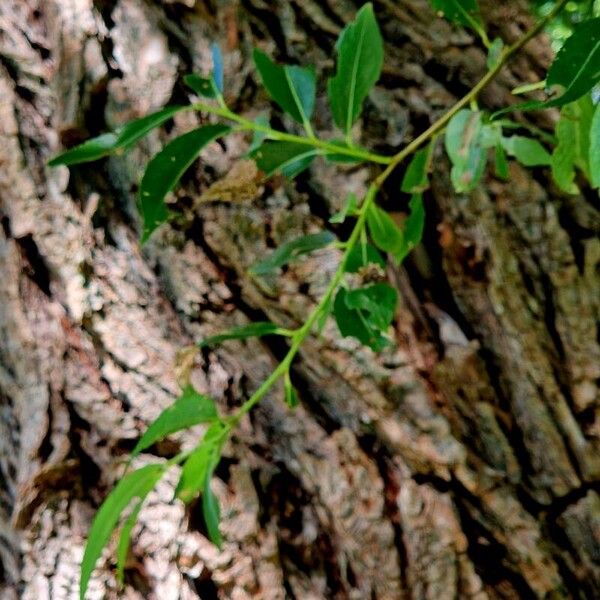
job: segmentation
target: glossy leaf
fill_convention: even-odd
[[[369,208],[367,215],[367,223],[372,240],[378,248],[395,256],[402,252],[405,246],[404,236],[402,231],[394,221],[389,214],[373,203]]]
[[[167,220],[169,215],[165,201],[165,197],[195,160],[206,145],[212,141],[228,132],[230,128],[224,125],[216,124],[202,127],[193,130],[174,139],[152,158],[148,164],[140,185],[139,198],[140,209],[143,219],[143,229],[142,242],[145,242],[156,228]]]
[[[401,191],[407,193],[416,193],[425,191],[429,186],[428,172],[431,165],[431,159],[433,148],[433,144],[429,144],[428,146],[416,152],[411,161],[404,175],[401,185]]]
[[[276,249],[269,257],[253,265],[250,272],[256,275],[264,275],[294,260],[300,256],[325,247],[332,243],[337,238],[330,232],[324,231],[314,234],[305,235],[283,244]]]
[[[367,243],[365,244],[356,244],[349,253],[346,263],[346,272],[353,273],[360,271],[363,268],[370,264],[375,264],[383,269],[386,265],[386,261],[377,249],[372,244]]]
[[[176,490],[175,495],[185,503],[191,502],[204,488],[208,471],[214,462],[216,457],[220,454],[220,450],[223,439],[223,425],[220,423],[214,423],[207,430],[200,444],[193,450],[184,463]]]
[[[336,44],[337,58],[337,68],[335,76],[328,81],[328,95],[334,120],[338,127],[348,134],[361,111],[363,103],[369,92],[380,76],[383,63],[383,41],[373,11],[372,5],[368,2],[358,12],[355,21],[344,28]]]
[[[143,503],[141,499],[135,506],[123,525],[121,530],[117,547],[116,558],[117,556],[117,568],[116,577],[119,584],[122,587],[124,583],[124,572],[129,550],[132,530],[136,522]]]
[[[287,65],[283,66],[275,63],[262,51],[255,49],[253,55],[255,64],[259,72],[262,81],[268,93],[279,106],[295,120],[300,123],[308,123],[314,108],[316,84],[314,70],[300,67]]]
[[[551,161],[550,153],[536,140],[521,136],[512,136],[510,137],[502,137],[501,142],[502,146],[510,156],[515,157],[519,162],[525,166],[536,166],[549,165]]]
[[[152,464],[143,467],[124,476],[117,484],[98,510],[88,534],[86,546],[81,564],[80,579],[80,600],[84,600],[91,575],[96,563],[119,521],[121,514],[135,497],[143,500],[160,479],[165,471],[164,466],[159,464]]]
[[[154,129],[169,119],[176,113],[187,107],[181,106],[168,107],[146,116],[127,123],[113,132],[100,135],[64,152],[53,158],[48,162],[49,166],[68,165],[90,162],[124,149],[138,141]]]
[[[255,322],[244,326],[233,328],[221,334],[208,337],[197,344],[201,348],[216,345],[228,340],[237,340],[276,334],[281,334],[281,328],[275,324],[270,322]]]
[[[453,116],[446,129],[445,144],[448,155],[452,163],[451,179],[455,190],[460,193],[472,191],[480,181],[485,167],[486,159],[486,154],[483,144],[483,131],[481,113],[464,109]]]
[[[314,148],[308,145],[295,142],[265,141],[252,153],[252,157],[256,162],[259,168],[264,172],[267,177],[278,171],[290,179],[294,177],[309,166],[318,152]]]
[[[187,385],[183,390],[181,395],[172,406],[164,410],[148,428],[136,445],[132,452],[132,458],[158,441],[163,439],[168,435],[201,423],[211,422],[217,420],[218,416],[214,402],[211,398],[197,392],[191,385]]]
[[[519,110],[534,110],[543,108],[560,107],[579,99],[592,89],[600,80],[600,17],[583,21],[575,26],[572,34],[566,41],[558,53],[549,70],[546,80],[547,87],[560,86],[564,91],[557,97],[542,101],[531,101],[515,105],[494,113],[493,118],[510,111]]]
[[[214,98],[218,96],[219,92],[214,81],[209,78],[205,78],[195,74],[189,74],[184,76],[184,83],[198,95],[209,98]]]
[[[329,220],[330,223],[335,224],[340,224],[344,222],[348,216],[355,216],[357,213],[358,203],[355,193],[350,192],[347,197],[342,210],[332,216]]]
[[[590,179],[593,187],[600,187],[600,103],[595,108],[595,109],[590,129],[590,144],[589,153]]]
[[[476,24],[480,24],[481,22],[477,0],[431,0],[432,5],[435,10],[441,11],[448,20],[454,23],[466,26],[472,27]]]

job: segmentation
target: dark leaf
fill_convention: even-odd
[[[145,242],[156,228],[167,220],[169,215],[165,201],[165,197],[195,160],[205,146],[216,138],[222,136],[230,130],[228,126],[217,124],[198,128],[176,138],[164,147],[148,164],[140,185],[139,198],[140,209],[143,219],[143,229],[142,242]]]
[[[146,135],[153,129],[159,126],[178,112],[187,107],[181,106],[168,107],[146,116],[128,123],[119,128],[112,133],[107,133],[87,141],[53,158],[48,162],[49,166],[66,165],[71,165],[93,161],[128,147]]]
[[[372,244],[367,243],[365,244],[356,244],[349,253],[346,264],[346,272],[353,273],[357,272],[362,268],[370,264],[376,264],[385,269],[386,264],[385,260],[377,249]]]
[[[308,145],[296,142],[266,141],[251,154],[258,166],[265,174],[268,177],[277,171],[281,171],[286,177],[292,178],[308,167],[316,155],[318,150]]]
[[[218,96],[219,92],[214,81],[209,78],[205,78],[195,74],[189,74],[184,76],[184,83],[198,95],[209,98],[214,98]]]

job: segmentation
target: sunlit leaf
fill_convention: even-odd
[[[591,182],[594,187],[600,187],[600,104],[596,105],[590,129],[590,141],[589,156],[590,176]]]
[[[164,466],[160,464],[152,464],[143,467],[124,476],[117,484],[98,510],[88,534],[87,542],[81,564],[80,581],[80,600],[84,600],[91,575],[96,563],[119,521],[122,513],[132,500],[136,498],[143,500],[160,479],[165,471]]]
[[[536,166],[549,165],[551,162],[551,157],[547,150],[536,140],[521,136],[501,137],[501,144],[504,149],[511,156],[515,157],[519,162],[525,166]]]
[[[328,81],[328,94],[334,121],[344,132],[348,133],[361,112],[362,105],[370,90],[379,78],[383,63],[383,41],[373,11],[372,3],[367,3],[358,12],[355,21],[346,26],[342,32],[336,44],[337,58],[337,68],[335,76]]]
[[[206,145],[218,137],[222,136],[230,130],[228,126],[216,124],[201,127],[193,130],[174,139],[152,158],[148,164],[140,185],[139,196],[140,209],[143,219],[143,227],[142,242],[145,242],[158,226],[167,221],[169,214],[165,201],[165,197],[195,160]]]
[[[217,420],[218,416],[214,402],[211,398],[197,392],[191,385],[187,385],[173,405],[163,411],[148,428],[136,445],[132,452],[132,458],[158,441],[163,439],[168,435],[201,423],[211,422]]]
[[[256,275],[264,275],[294,260],[300,256],[325,247],[332,243],[336,238],[331,232],[323,231],[315,234],[305,235],[285,243],[280,246],[265,259],[254,264],[250,272]]]
[[[181,106],[171,106],[125,124],[113,132],[100,135],[64,152],[53,158],[48,162],[49,166],[66,165],[71,165],[93,161],[108,155],[127,148],[145,136],[153,129],[159,126],[178,112],[187,107]]]

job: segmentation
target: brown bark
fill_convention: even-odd
[[[96,572],[88,598],[324,598],[433,599],[592,598],[600,596],[600,523],[598,426],[600,214],[590,195],[566,199],[552,187],[544,170],[525,171],[513,163],[509,185],[488,176],[484,186],[468,197],[451,193],[446,160],[438,153],[432,192],[427,194],[426,240],[401,269],[388,269],[403,298],[396,320],[396,345],[379,356],[338,335],[334,323],[306,343],[294,371],[303,406],[288,412],[276,389],[242,425],[227,446],[215,487],[223,506],[224,549],[220,553],[204,538],[198,512],[171,501],[176,474],[162,482],[140,515],[122,597],[116,589],[113,550]],[[363,192],[372,169],[335,167],[319,162],[293,185],[275,178],[251,202],[205,204],[192,212],[193,198],[228,170],[247,145],[239,134],[209,148],[176,195],[182,221],[162,228],[142,251],[136,240],[135,186],[146,162],[164,141],[196,124],[195,115],[177,116],[174,129],[155,132],[128,154],[72,169],[49,169],[44,162],[60,148],[172,102],[186,101],[179,74],[208,67],[210,41],[217,38],[224,46],[228,101],[252,115],[269,104],[254,82],[249,52],[256,42],[281,59],[315,63],[320,74],[332,68],[332,43],[357,8],[351,1],[175,0],[17,0],[0,5],[0,407],[0,598],[58,600],[77,597],[79,564],[92,514],[121,473],[123,461],[141,431],[178,393],[174,367],[177,351],[203,335],[265,316],[288,327],[299,324],[322,292],[340,257],[335,250],[320,252],[268,280],[249,279],[246,269],[269,248],[302,232],[327,227],[326,217],[340,207],[347,191]],[[409,141],[476,81],[485,69],[485,55],[470,35],[435,17],[424,0],[381,0],[375,4],[386,42],[385,74],[366,106],[362,142],[389,152]],[[283,348],[251,340],[205,352],[194,365],[193,381],[226,411],[240,404],[272,369]],[[532,42],[481,96],[481,105],[491,109],[507,104],[511,86],[541,75],[551,56],[545,39]],[[524,2],[483,2],[491,32],[513,41],[530,22]],[[178,435],[152,451],[162,457],[195,442],[198,430]],[[322,87],[317,108],[317,129],[332,130]],[[403,212],[393,180],[381,198],[390,210]],[[539,114],[538,126],[553,117]]]

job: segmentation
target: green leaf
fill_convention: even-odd
[[[501,143],[498,143],[495,147],[495,172],[498,178],[505,180],[509,179],[509,167],[507,158],[506,153]]]
[[[48,166],[71,165],[93,161],[126,148],[139,140],[146,135],[153,129],[159,126],[178,112],[187,107],[181,106],[171,106],[126,124],[111,133],[106,133],[87,141],[56,156],[48,162]]]
[[[600,80],[600,17],[583,21],[575,25],[572,35],[568,38],[558,53],[549,70],[546,80],[547,87],[560,86],[565,90],[560,96],[544,101],[531,101],[514,105],[494,113],[493,118],[510,111],[519,110],[535,110],[543,108],[560,107],[579,99],[592,89]]]
[[[410,213],[404,224],[404,237],[407,248],[404,256],[400,257],[400,261],[416,246],[420,243],[423,235],[425,220],[425,212],[422,194],[413,194],[409,203]]]
[[[395,256],[402,252],[405,246],[405,242],[403,232],[396,224],[388,213],[375,204],[371,204],[367,213],[367,223],[371,237],[378,248]]]
[[[254,264],[250,272],[256,275],[264,275],[294,260],[300,256],[322,248],[332,243],[336,238],[330,231],[324,231],[319,233],[302,236],[280,246],[267,258]]]
[[[308,123],[314,109],[316,86],[314,70],[290,65],[281,66],[275,63],[262,51],[255,49],[253,55],[254,61],[266,89],[275,102],[296,121],[302,124]]]
[[[456,191],[460,193],[472,191],[477,185],[482,177],[486,162],[486,154],[483,144],[483,131],[481,113],[464,109],[453,116],[446,129],[445,142],[446,150],[453,165],[451,173],[452,182]]]
[[[296,142],[265,141],[252,153],[252,157],[256,162],[258,166],[265,174],[268,177],[277,171],[281,171],[283,175],[291,179],[308,167],[313,160],[317,153],[316,149],[308,145]]]
[[[474,27],[474,23],[481,26],[481,19],[477,0],[431,0],[432,5],[435,10],[443,12],[444,16],[451,22],[465,26]]]
[[[196,159],[204,147],[216,138],[222,136],[230,130],[228,126],[216,124],[201,127],[193,130],[176,138],[166,145],[159,153],[154,156],[148,164],[140,185],[139,198],[140,209],[144,223],[143,227],[142,244],[146,241],[155,229],[168,219],[169,213],[164,199],[167,194]]]
[[[334,300],[333,313],[340,332],[345,337],[354,337],[377,352],[389,345],[389,340],[381,334],[387,329],[393,317],[397,295],[391,317],[389,316],[392,299],[389,292],[378,289],[372,290],[381,286],[388,287],[383,284],[376,284],[357,290],[348,291],[343,288],[339,289]],[[352,306],[348,305],[348,296]]]
[[[136,445],[132,452],[132,458],[158,441],[173,433],[201,423],[211,422],[218,419],[217,411],[213,400],[208,397],[197,392],[191,385],[187,385],[183,390],[181,395],[172,406],[164,410],[148,428]]]
[[[124,510],[135,497],[143,500],[160,479],[165,471],[164,465],[158,464],[152,464],[143,467],[124,476],[105,500],[97,512],[89,532],[83,558],[81,563],[80,580],[80,600],[84,600],[91,575],[97,561],[110,538]]]
[[[249,338],[275,334],[282,335],[282,329],[274,323],[268,322],[256,322],[244,326],[233,328],[221,334],[206,338],[197,344],[199,348],[217,345],[224,341]]]
[[[286,371],[284,378],[284,385],[285,401],[289,408],[295,408],[299,405],[299,401],[297,393],[292,383],[290,378],[289,371]]]
[[[592,176],[590,161],[590,150],[592,142],[591,133],[594,114],[594,107],[589,96],[584,96],[576,102],[568,104],[561,109],[561,114],[555,130],[557,143],[552,154],[551,163],[553,177],[559,187],[564,191],[571,194],[576,194],[579,190],[575,183],[576,169],[580,169],[590,181]]]
[[[184,83],[198,95],[209,98],[214,98],[218,96],[219,92],[214,81],[209,78],[205,78],[195,74],[189,74],[184,76]]]
[[[504,41],[500,38],[495,38],[490,46],[488,50],[488,55],[486,65],[489,70],[495,67],[499,61],[501,56],[504,49]]]
[[[349,164],[354,164],[364,162],[365,159],[360,157],[350,155],[342,153],[338,153],[327,150],[324,156],[326,160],[332,163]],[[329,140],[328,143],[346,149],[360,150],[364,152],[368,152],[365,149],[355,145],[349,145],[346,141],[333,139],[335,140]]]
[[[216,43],[211,43],[211,51],[213,64],[213,68],[212,77],[215,85],[220,94],[222,94],[224,89],[223,61],[222,54],[219,45]]]
[[[357,119],[362,109],[362,105],[370,90],[379,78],[383,63],[383,41],[373,11],[372,3],[367,3],[358,12],[355,21],[346,26],[342,32],[336,44],[336,49],[338,57],[336,75],[328,81],[328,94],[335,123],[348,135],[353,124]]]
[[[382,283],[378,283],[369,286],[352,290],[347,292],[345,298],[345,304],[349,309],[362,311],[365,316],[366,322],[374,329],[384,332],[390,325],[393,320],[398,299],[398,294],[396,290],[387,284]]]
[[[205,482],[202,500],[203,514],[210,540],[220,549],[222,546],[222,537],[219,530],[220,514],[220,509],[218,501],[212,490],[210,485],[214,469],[216,462],[206,472]]]
[[[536,140],[521,136],[501,137],[501,144],[504,149],[511,156],[515,157],[519,162],[525,166],[536,166],[549,165],[551,162],[551,156],[543,146]]]
[[[117,548],[117,570],[116,577],[119,584],[122,587],[124,583],[124,572],[130,545],[131,537],[131,533],[139,515],[143,502],[141,499],[135,506],[123,525],[121,531]]]
[[[433,149],[433,144],[429,144],[428,146],[416,152],[411,161],[404,175],[401,185],[401,191],[407,193],[416,193],[425,191],[429,186],[428,172],[430,168]]]
[[[589,165],[590,179],[593,187],[598,188],[600,187],[600,103],[595,108],[590,131]]]
[[[200,444],[193,450],[184,463],[182,469],[179,481],[175,493],[176,497],[180,498],[184,503],[188,503],[192,501],[204,487],[207,473],[209,469],[219,455],[223,439],[223,435],[224,429],[222,423],[214,423],[207,430]]]
[[[329,220],[330,223],[335,224],[340,224],[345,221],[347,216],[356,216],[357,213],[358,203],[356,196],[353,192],[350,192],[347,197],[344,205],[342,210],[332,216]]]
[[[349,253],[346,263],[346,272],[353,273],[357,272],[362,268],[370,264],[378,264],[382,269],[386,267],[386,262],[380,253],[373,245],[367,243],[365,244],[356,244]]]

